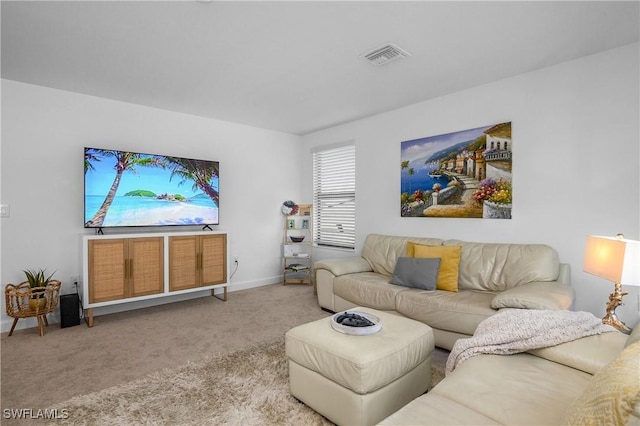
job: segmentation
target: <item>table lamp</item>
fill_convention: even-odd
[[[616,317],[615,310],[618,306],[623,305],[621,298],[629,292],[621,290],[621,284],[627,285],[640,286],[640,242],[625,239],[621,233],[615,237],[587,236],[583,271],[614,282],[614,290],[609,297],[606,314],[601,321],[616,328],[624,333],[629,334],[631,329]]]

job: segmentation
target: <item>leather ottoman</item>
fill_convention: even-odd
[[[331,328],[331,317],[298,326],[288,331],[285,336],[286,353],[288,358],[290,389],[292,395],[334,423],[341,425],[368,425],[377,423],[425,392],[431,381],[431,354],[434,348],[433,330],[425,324],[390,313],[360,307],[349,310],[367,312],[381,318],[382,328],[378,333],[362,336],[346,335]]]

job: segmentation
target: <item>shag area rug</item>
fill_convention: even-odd
[[[164,369],[129,383],[86,395],[78,396],[56,405],[51,409],[66,410],[69,418],[56,420],[51,424],[88,425],[314,425],[332,425],[329,421],[290,395],[288,384],[288,369],[283,337],[273,341],[267,342],[225,355],[208,358],[198,363],[190,363],[176,369]],[[444,366],[432,367],[432,386],[444,377]]]

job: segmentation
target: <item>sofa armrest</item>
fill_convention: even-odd
[[[495,309],[506,308],[534,309],[547,310],[562,310],[567,309],[571,306],[574,296],[574,291],[570,286],[556,281],[550,281],[548,282],[533,282],[520,285],[498,293],[492,300],[491,307]]]
[[[571,272],[570,265],[566,263],[560,263],[559,266],[559,271],[557,281],[562,284],[569,286],[571,285]]]
[[[324,260],[319,261],[314,264],[314,269],[317,270],[325,269],[332,273],[334,276],[338,276],[347,274],[363,272],[369,272],[373,271],[370,264],[362,257],[349,257],[347,258]]]
[[[319,304],[321,308],[334,312],[341,307],[336,301],[333,288],[334,279],[338,276],[362,272],[369,272],[373,270],[371,266],[363,257],[349,257],[345,258],[318,261],[314,264],[315,282],[316,290]]]
[[[604,366],[608,364],[616,358],[624,348],[627,336],[617,331],[615,332],[609,332],[598,335],[593,335],[550,347],[528,350],[527,352],[533,355],[580,370],[593,375]]]

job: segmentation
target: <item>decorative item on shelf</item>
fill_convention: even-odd
[[[303,241],[305,238],[305,236],[290,236],[291,241],[297,243],[303,242]]]
[[[615,238],[598,236],[587,236],[583,271],[614,282],[614,290],[609,296],[606,313],[601,322],[612,326],[624,333],[629,334],[631,329],[616,317],[615,310],[618,306],[623,305],[621,298],[629,292],[620,290],[622,285],[640,286],[640,242],[626,239],[619,233]]]
[[[288,265],[287,268],[293,271],[302,271],[307,270],[310,268],[306,265],[295,263]]]
[[[309,229],[310,227],[310,222],[308,218],[306,218],[302,220],[301,228],[304,229]]]
[[[311,214],[311,205],[302,205],[300,206],[299,207],[299,215],[302,216],[310,216]]]
[[[290,200],[286,200],[283,204],[281,208],[282,213],[285,215],[294,215],[298,214],[298,209],[299,209],[298,205],[294,202]]]

